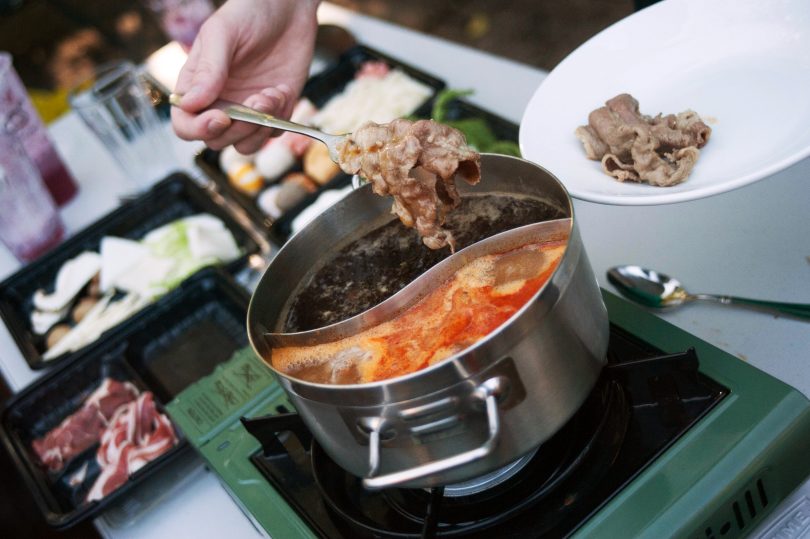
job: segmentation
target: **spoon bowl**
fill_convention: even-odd
[[[607,272],[609,281],[627,296],[648,307],[663,308],[679,306],[691,299],[679,281],[656,271],[632,265],[613,267]]]
[[[695,301],[709,301],[725,305],[738,306],[810,321],[810,304],[787,303],[745,298],[725,295],[703,294],[693,294],[688,292],[679,281],[665,274],[635,265],[626,265],[610,268],[607,272],[608,280],[625,296],[645,306],[660,309],[672,308]]]

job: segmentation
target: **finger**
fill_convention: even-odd
[[[208,106],[218,98],[226,83],[231,62],[234,52],[234,41],[216,17],[212,17],[203,26],[193,44],[186,64],[182,70],[176,88],[177,93],[184,94],[179,106],[187,112],[196,112]]]
[[[181,68],[175,85],[174,91],[181,94],[186,92],[190,89],[194,73],[200,54],[201,47],[198,45],[197,41],[200,37],[200,33],[193,43],[185,62]]]
[[[280,117],[285,118],[290,118],[296,103],[294,97],[294,91],[286,84],[282,83],[274,87],[268,88],[262,91],[262,94],[272,96],[278,97],[282,104],[275,114]]]
[[[287,106],[292,100],[290,97],[292,92],[288,85],[280,85],[277,87],[266,88],[260,94],[272,101],[264,104],[265,107],[273,106],[273,108],[267,108],[264,112],[280,117],[288,118],[292,111],[287,112]],[[267,141],[272,136],[277,136],[281,131],[265,128],[260,128],[257,132],[234,144],[235,148],[241,153],[246,154],[256,153]]]
[[[272,130],[244,122],[236,121],[221,135],[211,140],[206,140],[207,145],[214,149],[220,149],[232,144],[236,144],[255,135],[257,140],[264,140],[272,134]],[[275,111],[284,106],[284,103],[279,102],[278,96],[273,95],[269,96],[261,94],[254,94],[245,100],[244,104],[249,107],[270,114],[275,114]],[[263,130],[263,134],[256,135],[260,130]]]
[[[274,130],[267,128],[259,128],[255,133],[235,143],[234,146],[237,151],[243,154],[252,154],[261,149],[268,139],[274,134]]]
[[[173,107],[171,111],[173,128],[178,137],[184,140],[201,140],[205,141],[209,140],[213,140],[223,135],[234,122],[222,111],[214,109],[208,110],[200,114],[195,114],[189,113],[177,107]]]

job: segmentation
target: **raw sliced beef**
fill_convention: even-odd
[[[86,496],[88,502],[102,499],[127,481],[130,475],[174,446],[178,440],[170,420],[164,415],[157,411],[152,392],[146,391],[139,396],[137,400],[128,403],[118,409],[101,438],[101,443],[96,457],[102,471]]]
[[[97,443],[113,414],[120,406],[137,398],[139,392],[132,383],[106,378],[102,383],[83,403],[81,408],[63,420],[61,424],[42,437],[32,442],[32,447],[42,463],[51,471],[58,471],[73,458]]]

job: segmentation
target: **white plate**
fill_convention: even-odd
[[[768,176],[810,155],[810,2],[806,0],[667,0],[638,12],[604,30],[579,47],[550,73],[531,98],[522,120],[519,139],[523,155],[553,172],[576,198],[617,205],[650,205],[685,201],[725,192]],[[603,105],[606,100],[625,91],[639,99],[642,114],[675,113],[688,109],[696,110],[714,130],[689,178],[679,185],[668,187],[617,181],[602,172],[600,162],[588,160],[578,139],[573,134],[576,127],[587,123],[588,112]]]

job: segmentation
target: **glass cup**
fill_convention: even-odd
[[[13,67],[11,55],[7,53],[0,53],[0,130],[14,135],[23,142],[27,153],[36,166],[55,202],[60,206],[66,203],[74,197],[78,189],[75,181],[57,153],[49,137],[45,126],[33,106],[22,82]]]
[[[71,92],[70,101],[72,107],[113,156],[133,184],[133,194],[145,190],[156,181],[178,168],[177,158],[173,150],[173,145],[153,105],[140,71],[131,62],[121,61],[101,66],[97,71],[93,83],[83,85],[87,90]]]
[[[29,262],[60,243],[64,236],[65,230],[54,202],[47,190],[37,169],[15,136],[0,132],[0,239],[20,261]]]

